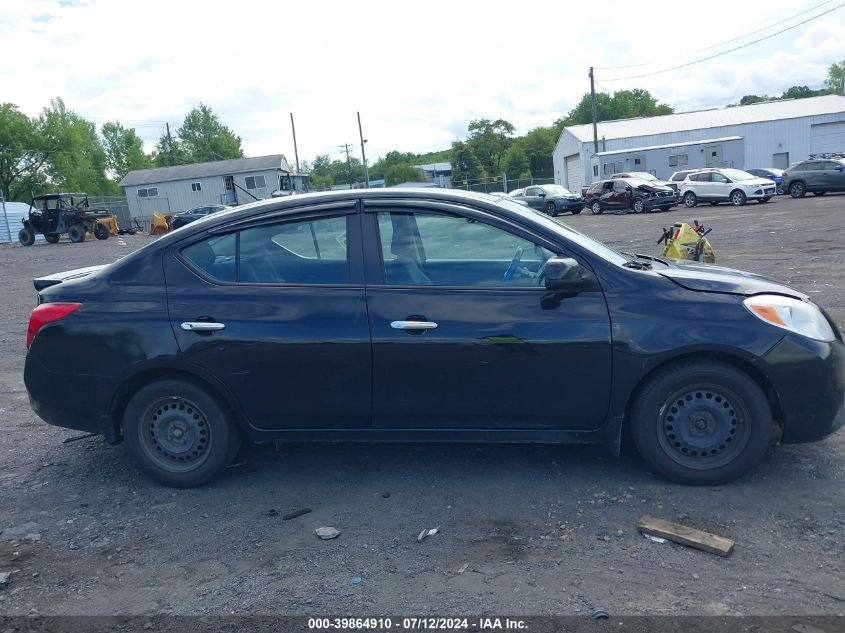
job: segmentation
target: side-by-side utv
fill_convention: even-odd
[[[34,243],[36,234],[42,233],[48,243],[57,243],[63,234],[67,234],[72,243],[83,242],[88,232],[92,232],[97,239],[104,240],[109,237],[109,229],[105,224],[99,223],[97,219],[110,217],[109,211],[95,210],[90,206],[87,195],[83,193],[56,193],[34,196],[30,205],[28,216],[21,220],[24,226],[19,232],[19,242],[28,247]]]

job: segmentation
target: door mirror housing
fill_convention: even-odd
[[[546,192],[541,190],[538,194],[539,197],[544,198],[546,197]]]
[[[596,291],[600,290],[598,281],[593,272],[580,264],[573,258],[557,256],[547,260],[545,271],[545,286],[548,290],[556,292],[575,292]]]

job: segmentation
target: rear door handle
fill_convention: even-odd
[[[390,325],[392,329],[401,330],[432,330],[438,327],[437,323],[429,321],[393,321]]]
[[[206,332],[222,330],[226,327],[225,324],[216,322],[183,322],[180,326],[182,330],[189,331],[195,331]]]

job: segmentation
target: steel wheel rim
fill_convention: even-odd
[[[598,202],[594,202],[591,206],[591,210],[593,214],[599,214],[601,210],[601,206]]]
[[[639,213],[643,212],[644,208],[644,204],[641,200],[637,200],[634,204],[634,208],[635,212]]]
[[[743,201],[743,198],[741,194],[737,192],[737,193],[733,194],[732,199],[734,205],[737,206],[741,206]]]
[[[144,411],[138,430],[140,444],[145,454],[157,467],[172,473],[186,473],[199,467],[208,459],[213,441],[211,429],[205,415],[199,407],[188,399],[177,397],[166,397],[155,400]]]
[[[679,390],[666,400],[658,415],[658,440],[661,447],[670,459],[683,466],[694,469],[711,469],[721,467],[731,462],[743,451],[749,440],[751,430],[748,411],[738,396],[729,390],[715,385],[701,385],[697,387]]]
[[[692,207],[695,205],[695,201],[693,197],[689,195],[688,195],[684,197],[684,202],[687,207]]]
[[[803,186],[799,184],[795,183],[797,184],[792,185],[791,190],[792,194],[796,196],[800,196],[800,195],[803,191]]]

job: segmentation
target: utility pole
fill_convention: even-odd
[[[168,145],[169,163],[172,167],[174,163],[173,154],[173,143],[170,130],[169,121],[166,124],[166,134],[168,141]]]
[[[363,138],[362,127],[361,123],[360,112],[357,112],[358,125],[359,129],[359,134],[361,146],[362,154],[362,161],[364,166],[365,178],[365,188],[369,188],[369,182],[367,162],[365,152],[365,144],[367,140]]]
[[[594,143],[594,154],[599,152],[598,144],[597,125],[597,110],[596,97],[594,83],[594,71],[593,67],[590,67],[589,72],[591,97],[592,111],[592,119]]]
[[[346,154],[347,165],[348,169],[348,183],[352,189],[352,176],[351,165],[349,144],[347,143],[339,147],[343,147]]]
[[[295,155],[296,169],[298,176],[300,172],[300,165],[298,155],[297,143],[295,129],[293,113],[290,113],[291,124],[293,137]]]

